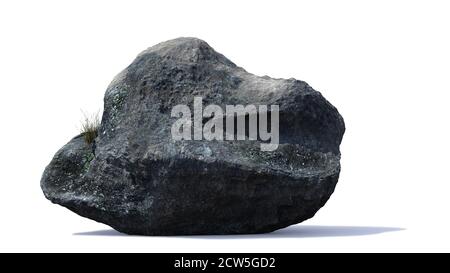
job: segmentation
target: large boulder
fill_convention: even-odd
[[[45,170],[40,184],[46,197],[54,203],[61,205],[80,215],[108,225],[121,232],[131,234],[154,235],[222,234],[259,233],[268,232],[300,222],[312,217],[326,202],[334,191],[340,172],[340,145],[345,128],[343,119],[335,108],[318,92],[314,90],[305,82],[293,79],[276,79],[256,76],[247,72],[210,47],[206,42],[195,38],[179,38],[158,44],[144,51],[111,82],[105,93],[103,114],[98,136],[93,143],[87,144],[81,135],[77,136],[59,150]],[[194,97],[202,97],[204,105],[215,104],[225,109],[225,105],[279,105],[279,144],[276,150],[262,151],[261,146],[262,140],[174,140],[170,131],[177,118],[170,115],[174,106],[180,104],[193,107]]]

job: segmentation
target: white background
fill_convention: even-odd
[[[0,1],[0,161],[0,251],[67,251],[234,252],[411,251],[450,251],[450,242],[449,128],[450,56],[450,5],[448,1],[271,1],[105,1]],[[293,77],[306,81],[337,107],[345,120],[347,129],[341,146],[342,158],[342,174],[335,192],[327,204],[308,222],[270,234],[249,236],[145,237],[120,236],[103,225],[81,217],[44,199],[39,185],[41,174],[57,150],[78,133],[81,110],[94,111],[102,107],[104,91],[112,78],[130,63],[139,52],[152,45],[178,36],[192,36],[200,38],[251,73],[283,78]]]

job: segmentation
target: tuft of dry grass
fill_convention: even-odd
[[[89,115],[84,112],[83,113],[84,118],[81,123],[81,127],[80,129],[82,136],[83,134],[84,139],[87,144],[92,144],[97,136],[101,121],[99,116],[99,112],[94,113]]]

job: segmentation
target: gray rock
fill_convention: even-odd
[[[42,190],[48,199],[67,208],[80,215],[108,225],[121,232],[132,234],[155,235],[219,234],[260,233],[273,231],[311,218],[328,200],[336,185],[340,170],[340,145],[345,128],[343,120],[336,109],[318,92],[314,90],[305,82],[293,79],[276,79],[256,76],[247,72],[214,50],[204,41],[193,38],[179,38],[158,44],[144,51],[123,71],[115,78],[106,90],[101,125],[94,145],[86,144],[82,136],[77,136],[59,150],[45,170],[41,182]],[[176,118],[171,117],[171,109],[175,104],[193,105],[194,96],[203,96],[204,105],[213,103],[218,105],[255,104],[279,105],[280,125],[280,145],[274,152],[260,151],[260,141],[222,141],[190,140],[174,141],[171,137],[171,127]]]

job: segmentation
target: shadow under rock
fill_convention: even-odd
[[[307,225],[302,225],[300,224],[287,227],[270,233],[256,234],[230,235],[205,235],[183,236],[167,236],[170,237],[178,237],[196,239],[250,239],[273,238],[303,238],[326,237],[364,236],[405,230],[404,228],[394,227],[361,226],[329,226]],[[74,233],[73,235],[80,236],[131,236],[112,229],[106,229],[104,230],[100,230]]]

